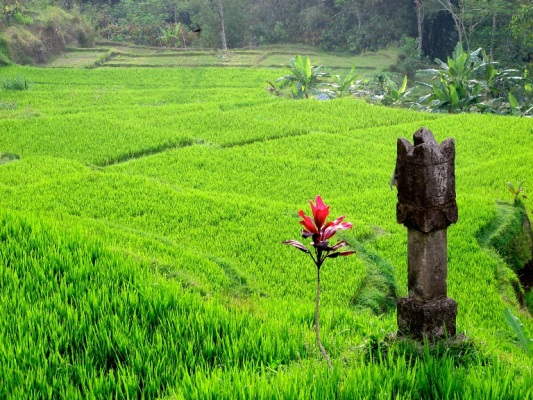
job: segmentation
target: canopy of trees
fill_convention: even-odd
[[[515,62],[533,61],[532,20],[533,0],[282,0],[4,0],[4,12],[13,3],[37,7],[53,4],[68,8],[79,7],[83,13],[89,16],[102,36],[108,39],[130,41],[140,44],[162,45],[161,31],[171,28],[181,39],[171,42],[183,46],[229,48],[291,42],[313,45],[329,50],[346,51],[354,53],[384,47],[404,36],[417,37],[420,51],[427,56],[443,58],[452,52],[455,45],[460,40],[467,50],[482,47],[500,61]]]

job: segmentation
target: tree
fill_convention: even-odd
[[[478,28],[486,24],[489,19],[492,23],[490,53],[492,53],[494,45],[494,40],[496,33],[499,12],[501,13],[512,6],[512,1],[496,0],[432,0],[437,4],[445,11],[449,13],[453,19],[458,36],[459,42],[463,43],[469,50],[471,46],[471,40],[474,33]]]
[[[511,28],[513,36],[518,40],[528,53],[529,62],[533,62],[533,3],[525,3],[520,5],[520,7],[512,17]]]
[[[327,49],[349,50],[355,53],[367,50],[374,51],[390,43],[398,40],[403,36],[412,36],[416,34],[415,2],[411,0],[336,0],[331,2],[325,1],[323,6],[325,12],[330,16],[327,25],[322,34],[323,47]]]
[[[424,9],[424,1],[422,0],[414,0],[416,8],[417,14],[417,20],[418,42],[418,49],[420,54],[422,54],[423,38],[423,31]]]
[[[217,0],[217,10],[219,19],[220,33],[222,48],[225,51],[227,51],[227,46],[225,30],[224,18],[222,0]]]

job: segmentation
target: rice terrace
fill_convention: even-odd
[[[0,73],[5,82],[25,81],[27,88],[0,92],[0,398],[296,399],[533,399],[532,293],[517,272],[531,263],[531,229],[527,222],[533,215],[533,118],[505,115],[429,112],[381,105],[350,96],[317,100],[274,95],[268,84],[287,74],[289,59],[301,53],[346,75],[355,62],[360,76],[380,72],[396,62],[397,52],[385,50],[352,57],[334,55],[305,47],[278,46],[230,52],[160,49],[104,43],[89,49],[71,48],[46,66],[2,66]],[[397,138],[411,138],[420,127],[430,128],[439,143],[453,136],[456,148],[455,173],[459,221],[448,229],[448,295],[458,302],[457,336],[436,343],[397,338],[396,301],[408,295],[407,232],[396,220],[397,191],[389,183],[395,166]],[[335,233],[355,254],[328,260],[321,270],[320,335],[332,363],[330,370],[315,340],[316,269],[305,254],[281,243],[289,239],[302,240],[299,210],[312,216],[310,204],[319,195],[330,208],[331,219],[343,214],[352,225]]]

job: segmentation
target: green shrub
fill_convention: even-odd
[[[20,11],[18,9],[13,12],[12,18],[18,23],[24,25],[31,25],[33,24],[33,20],[31,16],[29,15],[25,15]]]
[[[402,36],[399,42],[399,54],[397,63],[390,68],[391,72],[396,72],[407,76],[409,80],[414,79],[417,70],[424,68],[426,59],[423,59],[418,48],[418,40],[412,37]]]
[[[277,79],[276,82],[279,82],[279,89],[282,90],[288,87],[290,89],[291,96],[296,99],[308,98],[312,96],[320,94],[319,86],[324,83],[322,78],[328,75],[326,72],[321,72],[325,68],[321,66],[316,67],[312,66],[309,57],[297,55],[296,57],[290,60],[289,66],[290,74]]]
[[[533,290],[530,289],[525,295],[525,299],[526,305],[530,312],[531,313],[533,313]]]

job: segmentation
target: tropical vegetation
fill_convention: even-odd
[[[310,45],[330,51],[348,52],[352,54],[371,51],[400,43],[407,38],[415,38],[418,55],[443,59],[452,52],[457,42],[461,42],[467,51],[484,48],[492,59],[498,59],[506,65],[530,64],[533,47],[531,23],[532,6],[529,0],[341,0],[330,1],[314,0],[283,2],[269,0],[5,0],[3,4],[4,26],[17,24],[29,27],[37,22],[42,11],[51,6],[61,7],[76,17],[80,13],[92,26],[101,38],[115,42],[126,42],[154,46],[168,46],[169,28],[176,36],[176,27],[179,31],[180,41],[169,40],[177,47],[228,48],[252,47],[283,43],[292,43]],[[85,24],[78,18],[78,26]]]
[[[471,52],[465,52],[461,43],[458,43],[452,55],[444,62],[437,58],[438,69],[418,70],[415,75],[423,79],[429,77],[431,83],[420,81],[415,82],[421,89],[408,86],[408,75],[404,76],[401,83],[394,80],[394,74],[383,72],[357,80],[356,65],[343,77],[333,74],[328,67],[324,73],[324,66],[314,67],[308,57],[299,55],[290,61],[289,68],[290,74],[277,79],[278,87],[269,81],[273,93],[279,96],[283,94],[283,90],[290,86],[289,96],[296,99],[308,98],[313,96],[319,99],[342,97],[348,94],[366,98],[369,102],[392,106],[404,106],[426,111],[455,113],[462,112],[477,112],[523,116],[529,116],[533,111],[533,86],[526,69],[521,76],[520,70],[498,68],[498,62],[490,61],[487,55],[481,48]],[[413,98],[416,92],[420,98]]]

